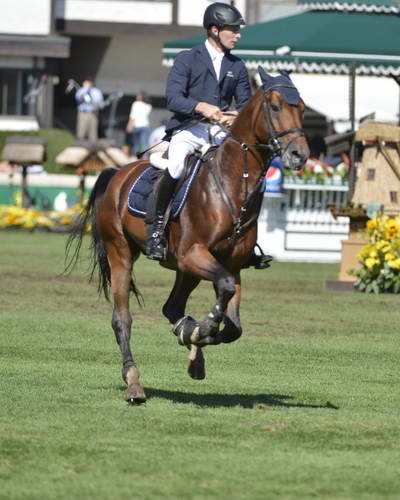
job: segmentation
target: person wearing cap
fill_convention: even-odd
[[[161,180],[155,202],[155,218],[151,235],[148,241],[146,253],[149,259],[164,260],[166,255],[166,240],[164,234],[164,215],[173,193],[177,182],[183,171],[186,156],[209,142],[211,136],[213,144],[220,144],[227,134],[217,125],[209,126],[211,121],[229,128],[237,114],[251,96],[251,89],[247,70],[242,60],[230,53],[240,38],[240,27],[246,24],[239,10],[233,6],[220,2],[215,2],[207,7],[204,14],[203,25],[207,32],[206,42],[179,53],[168,76],[166,89],[167,107],[174,114],[167,125],[167,132],[170,136],[169,157],[169,165]],[[235,109],[230,109],[234,99]],[[223,113],[229,109],[229,113]]]

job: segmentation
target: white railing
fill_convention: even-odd
[[[340,217],[336,220],[332,217],[329,206],[334,205],[339,206],[347,201],[348,186],[344,185],[294,184],[284,183],[284,194],[280,197],[265,195],[258,224],[258,242],[266,253],[273,255],[275,259],[286,260],[325,262],[339,262],[341,255],[341,240],[347,239],[349,230],[348,218]]]

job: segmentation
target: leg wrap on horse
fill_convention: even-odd
[[[200,339],[205,338],[209,336],[216,336],[219,330],[219,326],[223,318],[223,315],[218,304],[215,304],[204,320],[200,323],[199,332]]]

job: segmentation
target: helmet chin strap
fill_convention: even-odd
[[[222,43],[219,35],[220,29],[218,29],[218,35],[216,35],[211,31],[210,35],[211,37],[218,45],[223,51],[224,52],[228,52],[230,49],[224,46]]]

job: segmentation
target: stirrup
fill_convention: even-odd
[[[270,262],[274,259],[271,255],[266,255],[258,244],[254,245],[259,249],[260,254],[256,254],[254,250],[252,254],[247,262],[243,267],[244,269],[247,268],[254,266],[254,268],[258,270],[261,269],[266,269],[270,267],[271,266]]]

